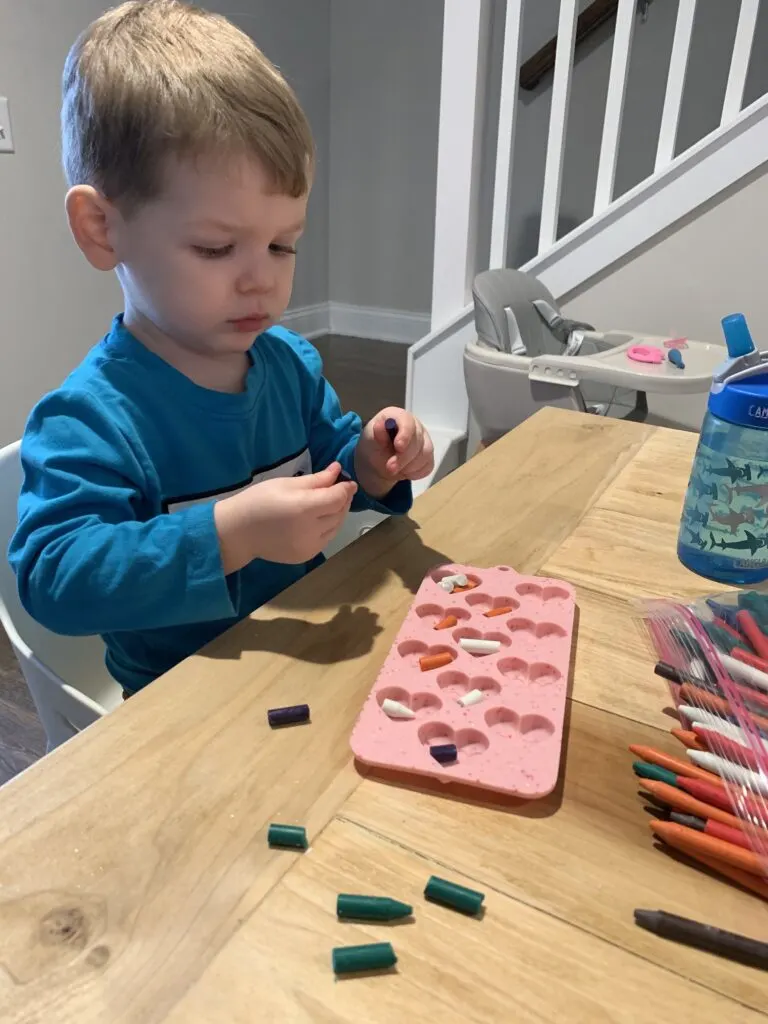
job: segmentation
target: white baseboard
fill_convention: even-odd
[[[430,329],[430,315],[371,307],[364,307],[341,303],[329,302],[291,309],[285,315],[282,321],[284,325],[308,338],[313,338],[328,333],[397,343],[412,344],[428,334]]]

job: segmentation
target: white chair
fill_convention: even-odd
[[[17,502],[22,479],[18,441],[0,450],[0,623],[6,630],[45,730],[50,751],[119,705],[122,700],[122,690],[108,673],[104,663],[104,645],[99,637],[68,637],[56,635],[35,622],[24,610],[19,599],[15,577],[7,559],[7,547],[17,522]]]

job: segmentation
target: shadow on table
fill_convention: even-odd
[[[571,697],[573,689],[576,643],[579,621],[579,610],[577,605],[575,612],[569,676],[563,725],[563,738],[557,784],[552,793],[539,799],[527,799],[489,791],[468,784],[444,782],[438,778],[418,776],[411,773],[374,767],[355,761],[356,770],[362,775],[382,783],[425,793],[438,797],[495,809],[530,818],[546,818],[557,812],[563,800],[570,736],[571,708]]]

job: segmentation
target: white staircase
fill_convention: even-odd
[[[524,0],[507,0],[503,21],[503,47],[493,46],[491,26],[500,24],[496,0],[445,0],[431,323],[431,333],[409,349],[406,405],[426,423],[436,442],[437,462],[434,476],[418,486],[421,491],[464,459],[470,417],[463,373],[463,350],[474,335],[471,283],[478,271],[507,265],[508,231],[516,196],[511,173],[516,135]],[[741,109],[761,0],[728,0],[739,12],[731,52],[719,126],[682,153],[675,152],[698,0],[679,0],[653,171],[633,188],[615,199],[617,163],[633,37],[640,16],[637,0],[618,0],[592,216],[558,238],[565,144],[572,85],[577,17],[587,4],[572,0],[560,0],[537,254],[520,268],[537,275],[558,301],[768,161],[768,94]],[[499,67],[491,55],[501,52]]]

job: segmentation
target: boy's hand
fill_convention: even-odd
[[[434,451],[431,438],[421,422],[405,410],[398,408],[386,408],[377,414],[366,425],[361,435],[355,454],[355,471],[360,485],[367,494],[375,498],[384,497],[399,480],[419,480],[429,475],[434,465]],[[386,422],[391,419],[397,424],[397,433],[393,442],[386,428]]]
[[[339,482],[340,464],[334,463],[323,471],[302,477],[272,479],[254,485],[235,495],[217,502],[214,508],[214,519],[220,543],[224,573],[229,574],[241,568],[256,558],[287,564],[299,564],[309,561],[322,551],[339,530],[348,512],[357,487],[355,482]]]

